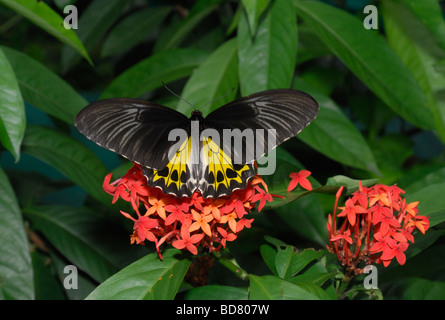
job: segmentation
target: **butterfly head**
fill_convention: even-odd
[[[201,111],[197,110],[194,110],[191,115],[190,121],[191,120],[195,120],[199,121],[204,119],[203,118]]]

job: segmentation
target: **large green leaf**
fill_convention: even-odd
[[[305,82],[296,79],[292,88],[301,90],[311,94],[320,105],[320,110],[316,119],[298,135],[298,138],[326,156],[340,163],[357,168],[373,172],[378,173],[377,163],[369,146],[363,136],[350,120],[342,112],[332,99],[320,93]]]
[[[170,50],[178,47],[182,42],[199,23],[201,21],[216,9],[221,0],[198,0],[184,19],[180,23],[176,24],[171,24],[172,29],[167,31],[168,34],[161,34],[156,43],[154,48],[155,52]]]
[[[407,6],[408,6],[417,17],[426,27],[430,29],[439,44],[445,49],[445,23],[442,10],[438,1],[436,0],[424,0],[420,1],[414,0],[400,0]]]
[[[445,60],[445,50],[438,45],[435,37],[425,25],[407,8],[402,4],[393,0],[389,0],[382,3],[382,14],[384,18],[385,25],[385,29],[389,44],[411,71],[419,83],[428,100],[428,105],[434,116],[437,131],[442,141],[445,141],[445,99],[443,99],[442,94],[445,90],[445,77],[444,73],[437,70],[437,66],[441,60]]]
[[[256,32],[258,22],[261,15],[270,3],[270,0],[242,0],[243,5],[246,11],[247,16],[249,24],[251,35],[254,35]]]
[[[14,192],[4,171],[0,167],[0,270],[0,299],[16,299],[20,300],[25,299],[34,299],[33,273],[31,265],[31,259],[29,251],[28,241],[20,209],[17,202]]]
[[[174,256],[180,255],[180,251],[175,249],[168,249],[163,254],[163,260],[160,260],[156,253],[150,254],[142,258],[123,269],[99,285],[87,298],[89,300],[158,300],[174,299],[175,296],[190,264],[189,260],[184,258],[180,259]]]
[[[128,262],[129,254],[136,251],[128,249],[136,249],[138,247],[128,248],[129,240],[127,233],[110,222],[100,217],[94,212],[86,208],[78,208],[65,206],[45,205],[30,207],[24,209],[26,216],[32,223],[32,228],[43,233],[53,246],[78,268],[85,272],[98,282],[102,282],[112,275],[125,265],[124,262]]]
[[[293,0],[299,15],[315,33],[330,49],[338,57],[383,101],[393,110],[408,121],[424,129],[435,128],[432,114],[426,105],[426,99],[419,85],[407,68],[380,35],[372,30],[366,30],[363,26],[363,22],[345,11],[320,2]]]
[[[268,89],[287,88],[290,86],[294,72],[296,62],[297,44],[297,29],[295,9],[290,1],[274,1],[269,8],[264,18],[260,21],[254,36],[252,37],[249,28],[249,24],[248,17],[242,13],[238,26],[238,46],[240,88],[243,96]]]
[[[103,203],[109,205],[111,202],[110,196],[105,193],[102,188],[103,179],[107,173],[107,169],[93,152],[82,144],[71,137],[51,129],[35,125],[28,127],[26,133],[23,145],[23,152],[31,155],[49,164],[63,174],[72,181],[80,186],[92,196]]]
[[[429,217],[431,227],[445,221],[445,199],[442,195],[445,188],[445,183],[441,182],[436,184],[428,185],[421,189],[416,192],[413,192],[406,195],[407,202],[419,201],[419,215],[421,215]]]
[[[18,161],[20,154],[20,147],[24,135],[25,127],[25,113],[23,100],[17,80],[13,70],[7,58],[0,48],[0,142],[7,150],[11,152],[17,161]]]
[[[195,108],[200,108],[200,106],[228,93],[231,89],[236,88],[238,81],[238,75],[237,71],[238,63],[236,44],[235,40],[229,40],[212,53],[210,57],[195,71],[187,82],[182,93],[182,97],[194,105]],[[217,100],[214,104],[209,104],[199,110],[205,115],[216,107],[233,100],[234,93]],[[193,108],[187,104],[184,101],[180,101],[177,107],[177,110],[189,116]]]
[[[152,32],[157,29],[167,15],[171,11],[171,7],[165,6],[160,6],[162,7],[147,8],[143,10],[135,12],[124,19],[112,29],[103,45],[101,53],[102,57],[104,57],[124,52],[132,48],[146,38]]]
[[[6,47],[0,47],[8,59],[16,75],[24,100],[48,114],[66,122],[72,124],[75,116],[81,109],[87,105],[87,101],[81,96],[66,82],[42,64],[25,54]]]
[[[118,76],[105,90],[101,96],[101,99],[121,97],[137,98],[146,93],[161,86],[162,81],[166,83],[183,78],[191,74],[194,69],[201,64],[203,60],[207,57],[206,53],[202,51],[194,49],[175,49],[152,55],[131,67]]]
[[[64,25],[64,19],[54,11],[43,1],[15,0],[0,0],[0,4],[6,5],[19,14],[23,16],[41,28],[55,37],[75,50],[88,61],[92,63],[90,58],[84,46],[73,29],[65,28]]]
[[[250,287],[250,294],[249,298],[252,300],[319,300],[319,298],[310,292],[305,289],[301,286],[291,283],[282,279],[278,277],[272,276],[263,276],[249,275]]]
[[[88,7],[83,11],[78,23],[79,27],[77,31],[79,38],[84,45],[87,51],[92,50],[96,44],[97,45],[108,29],[120,15],[127,1],[123,0],[93,0],[95,1],[90,1]],[[69,47],[65,47],[62,51],[62,66],[65,71],[67,70],[77,62],[79,57],[74,50]]]
[[[185,299],[188,300],[246,300],[248,297],[248,289],[244,287],[239,288],[237,287],[218,285],[207,285],[205,286],[197,287],[190,290],[186,292]]]
[[[324,253],[323,251],[316,251],[312,249],[306,249],[301,252],[297,253],[294,250],[293,246],[288,246],[284,249],[278,248],[277,254],[275,258],[275,265],[279,278],[287,279],[297,274],[298,273],[311,262],[322,257]]]

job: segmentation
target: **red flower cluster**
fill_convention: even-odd
[[[111,173],[104,178],[103,190],[114,197],[112,203],[117,201],[119,197],[126,201],[130,202],[137,215],[136,219],[126,212],[120,211],[124,216],[134,221],[134,231],[131,237],[131,243],[143,244],[147,240],[155,243],[158,254],[162,260],[159,248],[163,243],[171,243],[175,248],[188,250],[196,256],[199,246],[206,248],[210,251],[218,251],[221,247],[225,248],[227,241],[232,241],[236,239],[238,233],[244,228],[250,228],[253,219],[247,219],[246,215],[254,209],[257,202],[259,202],[258,211],[261,211],[265,204],[273,200],[264,181],[258,175],[252,178],[245,189],[234,191],[230,196],[226,196],[215,199],[211,198],[204,199],[200,193],[195,192],[191,198],[184,197],[180,198],[163,193],[161,189],[148,186],[140,165],[136,164],[121,178],[111,183]],[[145,212],[141,213],[140,208],[145,208]]]
[[[346,200],[344,207],[338,207],[342,211],[337,215],[337,204],[343,190],[343,186],[337,192],[333,215],[329,214],[327,226],[329,237],[328,250],[336,255],[348,272],[358,274],[363,272],[359,265],[363,262],[367,265],[375,263],[382,263],[386,268],[395,257],[399,264],[404,265],[406,258],[404,252],[414,240],[412,233],[417,229],[423,234],[429,227],[429,219],[424,216],[418,215],[418,202],[407,203],[401,195],[405,192],[395,185],[389,186],[378,184],[372,187],[364,187],[360,182],[359,190],[353,193],[351,197]],[[343,218],[340,228],[337,228],[337,218]]]

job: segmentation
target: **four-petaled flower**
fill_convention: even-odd
[[[354,226],[356,221],[356,215],[362,213],[366,213],[367,211],[366,209],[361,206],[357,205],[356,206],[352,200],[353,199],[348,199],[345,204],[345,207],[338,207],[343,211],[337,216],[340,217],[347,216],[348,219],[351,226]]]
[[[187,227],[183,225],[181,228],[180,236],[181,235],[180,239],[178,240],[173,241],[172,245],[176,248],[179,249],[183,249],[185,248],[192,253],[196,255],[198,251],[195,245],[196,244],[200,241],[201,241],[204,236],[204,234],[195,234],[191,236],[190,237],[190,232]]]
[[[312,186],[307,177],[311,175],[311,172],[307,170],[299,170],[301,171],[297,172],[290,173],[289,177],[292,179],[289,184],[287,190],[289,192],[293,190],[297,187],[298,184],[303,188],[307,190],[312,190]]]

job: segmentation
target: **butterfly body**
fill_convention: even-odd
[[[318,105],[312,97],[300,91],[283,89],[261,92],[236,100],[217,109],[205,117],[199,110],[194,110],[189,118],[174,110],[158,104],[136,99],[111,99],[99,101],[91,104],[80,111],[75,120],[75,125],[81,133],[104,148],[111,150],[142,166],[148,185],[162,189],[164,193],[190,197],[195,192],[200,192],[205,198],[210,197],[214,198],[231,194],[234,190],[245,188],[250,178],[255,175],[254,161],[299,132],[315,118],[318,112]],[[268,133],[267,139],[258,134],[264,131]]]

